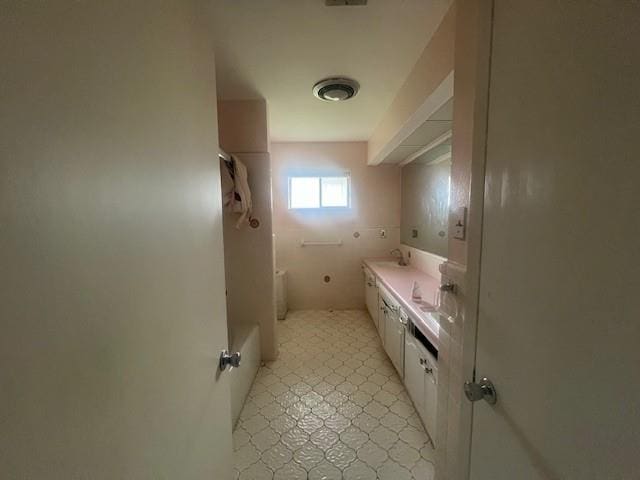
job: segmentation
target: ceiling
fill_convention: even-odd
[[[224,100],[262,98],[268,101],[271,141],[345,141],[368,140],[442,19],[452,0],[369,0],[367,6],[326,7],[324,0],[216,0],[214,8],[216,48],[217,85],[219,98]],[[331,76],[347,76],[356,79],[362,88],[355,98],[341,103],[324,102],[312,97],[312,87],[318,80]]]

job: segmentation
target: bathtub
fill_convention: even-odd
[[[232,369],[229,373],[230,377],[232,424],[235,427],[260,365],[261,358],[260,339],[260,330],[258,324],[254,325],[238,325],[233,329],[231,341],[231,351],[235,352],[238,351],[242,355],[240,367]]]

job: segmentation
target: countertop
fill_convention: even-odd
[[[439,350],[439,326],[436,313],[433,306],[440,283],[439,280],[411,266],[402,266],[397,265],[398,258],[371,258],[362,260],[365,266],[375,274],[380,283],[396,298],[416,326],[429,340]],[[414,282],[418,283],[422,293],[422,302],[418,303],[412,300],[412,292]]]

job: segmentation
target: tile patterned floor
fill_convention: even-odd
[[[401,382],[383,349],[374,326],[366,311],[298,311],[289,313],[286,320],[278,323],[280,357],[260,369],[234,432],[234,461],[236,478],[242,480],[334,480],[432,480],[434,451]]]

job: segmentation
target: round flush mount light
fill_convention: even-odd
[[[313,86],[313,93],[315,97],[325,101],[335,102],[347,100],[355,96],[359,90],[359,84],[355,80],[347,78],[328,78],[320,81]]]

